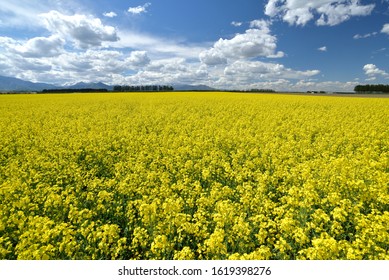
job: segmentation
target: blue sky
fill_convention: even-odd
[[[302,0],[199,0],[193,1],[163,0],[79,0],[56,1],[42,0],[2,0],[0,4],[0,75],[11,76],[37,82],[46,82],[64,85],[79,82],[103,82],[111,84],[203,84],[222,89],[272,88],[276,90],[303,90],[350,91],[358,84],[375,83],[389,84],[389,0],[366,1],[348,0],[333,1],[329,0],[306,1]]]

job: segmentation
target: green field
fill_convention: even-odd
[[[389,259],[389,98],[369,98],[305,96],[211,92],[173,92],[169,93],[138,93],[15,95],[0,95],[0,259],[269,259]]]

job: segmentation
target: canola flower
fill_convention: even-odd
[[[57,95],[22,95],[0,96],[0,259],[178,259],[351,259],[389,260],[389,98],[354,98],[225,93],[174,93],[128,93]]]

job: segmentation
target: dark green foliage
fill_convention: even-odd
[[[371,85],[367,84],[369,85],[357,85],[354,89],[355,92],[375,93],[389,93],[389,85],[377,84],[379,85]]]
[[[175,89],[171,86],[161,85],[149,85],[131,86],[125,85],[123,86],[117,85],[113,87],[113,91],[120,92],[134,92],[153,91],[172,91]]]

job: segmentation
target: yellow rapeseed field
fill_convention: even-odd
[[[127,93],[48,95],[0,95],[0,259],[234,259],[389,259],[389,98],[355,98],[229,93]]]

